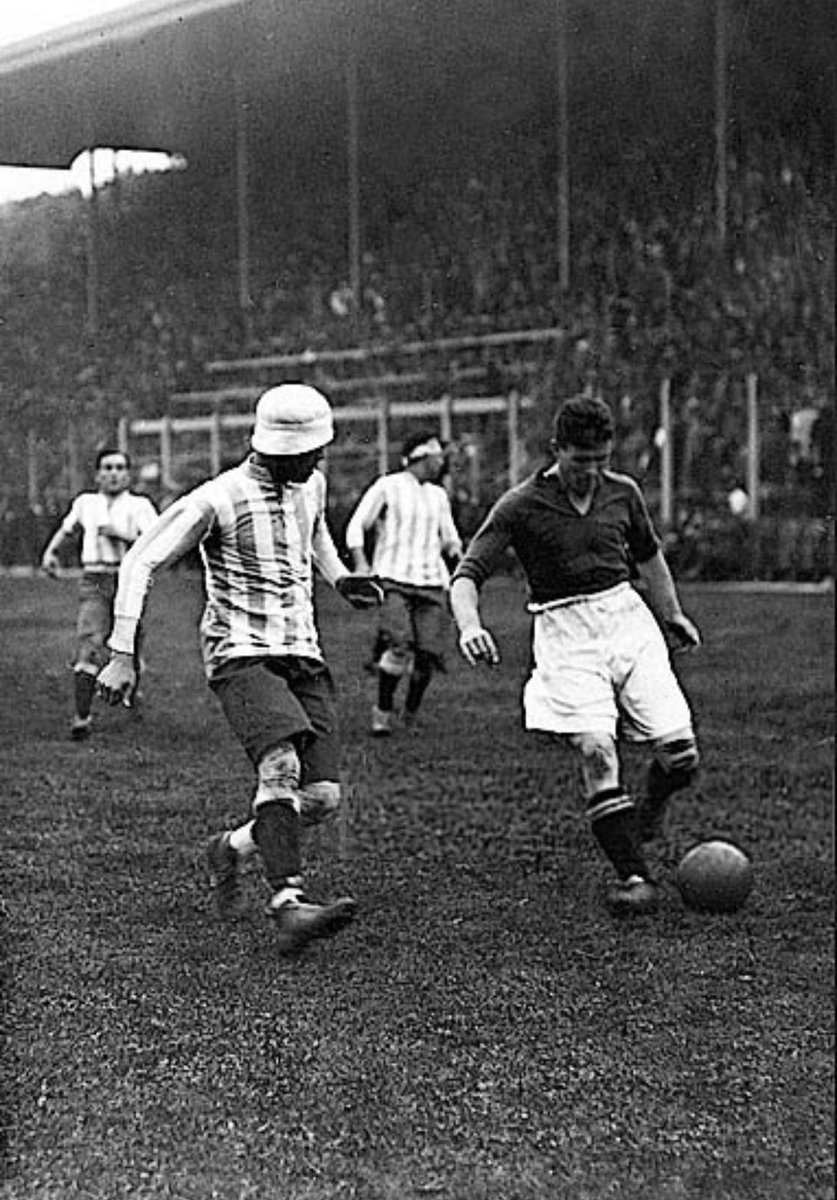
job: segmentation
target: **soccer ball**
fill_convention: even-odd
[[[687,852],[680,862],[676,874],[676,883],[685,904],[696,911],[719,913],[732,913],[742,906],[751,892],[753,884],[753,866],[751,860],[740,848],[725,840],[717,839],[700,843]]]

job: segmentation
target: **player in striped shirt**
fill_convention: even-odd
[[[371,731],[374,736],[388,736],[393,730],[395,696],[402,677],[408,678],[405,702],[405,721],[413,722],[435,671],[444,668],[444,645],[449,626],[447,599],[449,569],[461,556],[462,544],[454,522],[447,492],[439,483],[445,464],[444,448],[436,435],[418,434],[408,440],[402,450],[402,470],[378,478],[360,498],[346,529],[346,543],[357,571],[371,573],[381,580],[386,595],[379,623],[377,678],[377,703],[373,706]],[[371,566],[365,548],[370,537],[373,543]]]
[[[480,620],[479,592],[509,546],[517,553],[529,585],[529,609],[533,614],[533,668],[523,695],[526,728],[550,733],[567,741],[579,758],[588,820],[599,844],[618,876],[607,895],[613,912],[627,915],[653,912],[659,899],[644,856],[643,843],[656,837],[669,797],[692,781],[699,761],[690,709],[672,669],[665,634],[675,648],[699,646],[700,634],[683,610],[641,492],[633,478],[608,470],[614,432],[612,413],[603,401],[581,395],[565,402],[558,411],[551,447],[556,460],[499,499],[472,540],[454,578],[451,591],[453,613],[460,632],[460,647],[469,664],[499,662],[496,642]],[[617,741],[619,734],[653,747],[644,793],[637,808],[623,784]],[[636,573],[643,585],[648,605],[631,584]]]
[[[240,902],[239,874],[247,859],[258,850],[272,895],[267,910],[277,925],[279,952],[293,953],[312,939],[335,933],[352,919],[356,905],[349,896],[322,906],[307,899],[302,887],[300,828],[335,815],[340,800],[335,689],[320,646],[313,605],[314,567],[357,609],[381,603],[383,593],[372,580],[352,575],[340,560],[326,522],[326,482],[317,466],[333,434],[332,411],[324,396],[303,384],[287,384],[268,390],[258,402],[251,454],[244,462],[194,489],[167,509],[125,559],[120,576],[110,662],[99,677],[99,692],[113,704],[133,687],[135,634],[154,574],[198,547],[203,561],[207,601],[201,625],[203,654],[209,685],[218,698],[227,721],[249,755],[258,776],[250,821],[215,836],[207,846],[211,879],[221,914],[233,914]]]
[[[62,569],[58,551],[67,543],[81,539],[80,552],[82,574],[79,586],[76,659],[74,665],[74,712],[70,733],[75,741],[89,737],[92,722],[91,713],[96,677],[107,658],[105,644],[111,630],[118,570],[127,550],[157,518],[157,511],[149,498],[130,492],[130,461],[128,455],[118,449],[104,448],[97,455],[95,462],[97,490],[82,493],[75,498],[69,511],[43,551],[41,565],[46,574],[56,577]],[[137,645],[137,672],[139,668],[139,649]]]

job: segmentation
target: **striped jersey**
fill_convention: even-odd
[[[330,583],[349,573],[337,554],[325,517],[326,480],[318,470],[305,482],[276,488],[267,470],[250,459],[200,486],[166,510],[151,533],[137,543],[123,563],[116,603],[111,649],[129,649],[154,571],[179,559],[197,544],[204,567],[206,603],[201,624],[202,647],[207,674],[211,679],[223,662],[236,658],[270,656],[299,656],[322,661],[313,605],[313,567],[317,568]]]
[[[76,497],[61,525],[62,532],[70,537],[81,533],[80,563],[86,571],[115,573],[131,544],[154,523],[157,517],[156,509],[149,498],[126,491],[114,495],[108,495],[102,492],[85,492]]]
[[[376,575],[395,582],[427,587],[446,587],[449,582],[449,572],[442,554],[460,554],[462,549],[460,537],[454,523],[448,496],[443,487],[431,482],[420,482],[410,470],[403,470],[378,478],[362,496],[347,526],[346,541],[349,551],[362,549],[366,535],[371,532],[374,538],[372,568]]]

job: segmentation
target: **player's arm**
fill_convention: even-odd
[[[196,503],[189,496],[171,506],[156,521],[131,547],[120,566],[119,579],[114,605],[114,624],[108,643],[113,657],[97,678],[97,692],[110,704],[125,702],[132,693],[136,683],[134,660],[136,630],[143,613],[149,589],[157,572],[174,564],[196,547],[212,526],[213,511],[208,504]]]
[[[42,553],[41,562],[41,567],[44,572],[52,577],[57,576],[61,568],[61,564],[58,553],[65,543],[74,537],[81,528],[77,515],[77,504],[75,501],[70,511],[49,540]]]
[[[482,661],[492,665],[499,663],[499,652],[492,635],[482,624],[479,600],[479,588],[472,578],[460,575],[455,577],[451,585],[450,596],[451,609],[459,632],[459,647],[467,662],[473,666]]]
[[[346,545],[355,572],[371,574],[372,570],[364,548],[366,535],[371,530],[382,515],[386,506],[385,480],[383,476],[370,486],[361,498],[351,516],[346,529]]]
[[[383,591],[378,582],[369,572],[362,574],[353,574],[349,572],[338,554],[325,514],[325,499],[323,494],[323,508],[315,524],[312,542],[312,554],[314,565],[322,576],[345,599],[354,607],[359,609],[375,607],[383,602]]]
[[[462,560],[457,567],[451,586],[450,597],[451,610],[459,633],[459,648],[471,666],[483,661],[493,665],[499,662],[499,652],[492,634],[482,624],[480,608],[480,593],[483,585],[498,564],[502,555],[511,542],[511,526],[507,518],[506,503],[501,499],[488,515],[472,539]]]
[[[446,493],[444,493],[444,501],[441,514],[440,529],[441,552],[449,571],[455,570],[462,558],[463,551],[462,542],[454,521],[449,501]]]
[[[698,629],[682,610],[675,583],[662,550],[658,550],[653,556],[637,564],[637,570],[644,586],[649,605],[678,649],[691,649],[700,645],[701,639]]]

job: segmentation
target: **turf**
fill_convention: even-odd
[[[204,685],[197,650],[199,582],[184,570],[161,580],[151,596],[146,697],[139,713],[97,710],[95,736],[82,745],[68,740],[74,582],[0,579],[4,632],[2,691],[4,1024],[4,1200],[163,1198],[179,1200],[489,1200],[825,1200],[833,1195],[832,598],[684,591],[687,605],[704,630],[706,646],[679,667],[698,716],[704,763],[699,786],[678,804],[668,840],[654,861],[665,890],[660,915],[629,924],[611,919],[600,905],[606,874],[580,814],[574,767],[562,749],[520,731],[518,699],[529,651],[521,588],[513,579],[491,582],[485,611],[505,654],[499,669],[472,671],[453,654],[416,731],[374,743],[366,731],[373,682],[363,671],[374,623],[323,591],[320,624],[341,692],[347,820],[312,836],[308,849],[312,892],[357,895],[362,913],[353,928],[290,963],[276,959],[257,874],[247,877],[248,911],[239,922],[221,923],[211,910],[201,853],[208,834],[247,813],[251,771]],[[755,858],[757,887],[741,913],[707,918],[685,910],[671,882],[673,863],[692,842],[715,834],[739,841]],[[643,758],[634,750],[627,756],[627,778],[638,782]]]

